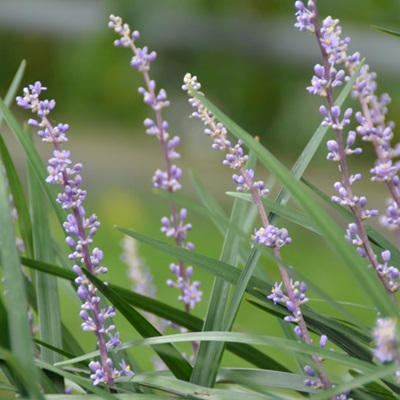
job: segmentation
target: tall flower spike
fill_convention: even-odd
[[[349,155],[358,154],[362,152],[361,148],[353,148],[356,138],[356,133],[365,141],[371,142],[377,154],[377,159],[374,167],[370,169],[371,180],[385,183],[391,196],[385,216],[381,217],[381,221],[388,227],[400,229],[400,218],[390,218],[399,214],[400,204],[399,175],[400,164],[392,159],[397,156],[397,151],[391,148],[390,142],[393,136],[394,123],[385,121],[386,107],[390,100],[389,96],[384,95],[379,99],[375,94],[377,86],[375,80],[376,74],[370,71],[368,65],[363,65],[353,87],[353,95],[358,98],[362,110],[355,113],[355,119],[358,125],[354,131],[345,132],[352,116],[353,112],[350,107],[343,112],[338,106],[334,105],[334,88],[349,80],[361,63],[360,53],[349,54],[348,49],[350,38],[342,36],[342,29],[338,20],[327,16],[319,25],[315,2],[309,1],[307,8],[301,1],[296,1],[295,6],[298,10],[296,14],[298,21],[306,20],[315,27],[306,30],[314,32],[317,38],[323,60],[323,66],[317,64],[314,69],[315,74],[308,89],[311,94],[316,94],[326,98],[327,105],[320,106],[320,112],[324,118],[323,125],[331,127],[335,134],[335,139],[327,142],[328,154],[327,159],[338,162],[338,168],[341,175],[341,181],[334,184],[334,188],[337,194],[331,197],[332,201],[350,209],[353,215],[354,222],[350,224],[345,237],[357,247],[357,251],[361,256],[366,258],[374,269],[383,285],[395,302],[393,292],[400,288],[388,276],[379,261],[368,238],[364,220],[379,215],[378,210],[367,208],[367,196],[356,196],[353,192],[353,184],[363,178],[360,173],[350,174],[347,159]],[[304,31],[298,22],[295,26]],[[314,15],[312,20],[309,15]]]
[[[145,81],[145,87],[139,88],[139,93],[143,95],[144,102],[154,110],[155,119],[146,118],[144,124],[147,134],[155,136],[160,141],[165,162],[165,170],[157,169],[153,177],[153,184],[155,188],[165,190],[172,193],[181,189],[182,170],[171,162],[180,156],[176,149],[180,142],[179,137],[175,136],[171,138],[168,132],[168,123],[163,119],[162,110],[170,105],[165,89],[160,89],[157,93],[155,81],[150,78],[149,72],[151,65],[156,60],[156,53],[145,47],[141,48],[137,47],[136,42],[140,36],[138,31],[132,32],[128,24],[124,23],[120,17],[111,14],[108,26],[121,37],[114,42],[115,46],[131,48],[133,55],[130,65],[142,74]],[[187,313],[201,300],[202,293],[199,289],[201,285],[199,281],[192,281],[192,267],[186,267],[183,260],[179,260],[177,265],[173,264],[169,267],[176,277],[176,281],[168,280],[167,284],[180,290],[179,300],[183,302]],[[162,226],[161,230],[167,237],[173,237],[178,246],[192,250],[195,246],[186,240],[188,231],[192,228],[191,224],[185,222],[187,218],[187,209],[177,210],[175,202],[170,202],[171,215],[163,217],[161,221]]]
[[[63,191],[56,197],[62,208],[70,211],[63,226],[67,234],[66,242],[71,249],[69,258],[74,261],[73,271],[79,276],[74,280],[78,286],[77,293],[82,301],[80,316],[84,322],[80,325],[84,331],[90,331],[95,334],[100,354],[100,362],[90,362],[89,367],[92,372],[91,377],[95,386],[101,382],[113,386],[115,378],[123,374],[130,376],[134,374],[124,362],[124,368],[120,370],[115,369],[112,361],[108,356],[108,351],[121,344],[118,333],[113,332],[116,327],[107,320],[115,316],[115,310],[112,305],[106,309],[100,308],[100,299],[96,287],[92,285],[80,266],[85,267],[89,272],[95,275],[107,273],[107,268],[101,265],[103,258],[103,252],[97,248],[89,249],[95,235],[100,224],[95,214],[88,217],[83,204],[87,193],[79,187],[83,178],[79,175],[83,165],[79,164],[73,165],[69,157],[71,152],[61,149],[61,143],[68,141],[66,133],[70,127],[66,124],[59,124],[55,127],[47,117],[56,104],[54,100],[40,100],[41,93],[46,90],[39,81],[23,89],[23,97],[17,97],[17,104],[22,108],[31,110],[39,119],[29,119],[29,125],[39,129],[38,134],[44,142],[52,143],[54,148],[53,155],[48,162],[48,176],[46,181],[51,184],[57,184],[61,186]]]
[[[277,258],[281,260],[280,248],[291,242],[288,232],[285,228],[280,229],[270,224],[265,210],[262,203],[262,197],[267,195],[268,191],[263,182],[254,181],[254,171],[245,168],[245,164],[248,158],[242,147],[243,143],[240,139],[234,146],[227,137],[227,130],[222,123],[217,121],[215,117],[202,103],[198,98],[204,94],[200,92],[201,86],[196,77],[188,73],[184,78],[182,89],[188,93],[190,103],[194,109],[191,116],[200,119],[205,126],[204,133],[213,139],[212,149],[225,151],[226,155],[223,164],[239,173],[233,175],[233,181],[238,185],[237,192],[248,191],[251,195],[259,213],[263,226],[256,230],[252,238],[256,243],[271,248]],[[293,281],[288,272],[283,266],[279,265],[279,269],[283,282],[275,285],[269,298],[276,303],[283,303],[290,314],[284,320],[295,324],[294,333],[308,344],[313,344],[311,339],[300,308],[308,300],[305,294],[307,287],[304,282]],[[329,381],[323,370],[320,359],[313,357],[313,361],[318,365],[319,383],[324,387],[330,387]],[[287,293],[282,290],[282,284]],[[325,344],[327,339],[323,339]]]

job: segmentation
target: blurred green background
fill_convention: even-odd
[[[84,187],[88,190],[88,212],[96,212],[102,224],[95,244],[105,251],[105,264],[110,267],[108,280],[129,287],[125,267],[121,260],[121,235],[113,228],[115,224],[161,238],[159,219],[168,213],[167,204],[152,192],[151,179],[155,169],[164,167],[158,142],[145,134],[141,121],[152,113],[144,104],[136,89],[142,84],[142,77],[129,66],[131,52],[112,46],[116,36],[107,26],[109,13],[119,15],[142,34],[138,46],[147,46],[158,53],[157,62],[152,66],[151,75],[167,92],[172,105],[163,115],[170,122],[170,133],[182,137],[180,165],[185,173],[183,194],[196,199],[188,171],[195,171],[227,210],[231,202],[223,193],[234,188],[228,171],[221,164],[222,154],[210,151],[210,141],[203,136],[199,121],[190,120],[186,95],[180,89],[185,72],[197,75],[207,96],[250,133],[256,136],[290,168],[320,122],[318,108],[322,101],[309,95],[305,90],[313,73],[313,67],[320,59],[314,37],[306,33],[299,33],[294,27],[294,1],[276,0],[82,0],[0,0],[0,95],[4,95],[22,59],[28,62],[24,85],[39,80],[48,87],[47,96],[57,100],[57,108],[52,114],[53,120],[71,124],[69,145],[74,162],[83,162]],[[352,37],[350,51],[359,51],[378,74],[380,92],[389,91],[393,99],[389,117],[399,124],[400,92],[398,82],[400,61],[399,40],[371,29],[372,24],[400,31],[400,12],[398,0],[323,0],[319,4],[321,16],[331,15],[341,20],[344,34]],[[364,301],[353,280],[321,239],[290,226],[293,243],[285,252],[285,259],[340,301]],[[210,221],[194,213],[189,213],[194,228],[189,237],[200,253],[218,257],[222,240]],[[170,276],[168,269],[169,259],[141,245],[140,252],[152,270],[160,298],[175,304],[176,293],[163,284]],[[326,149],[322,147],[307,172],[307,176],[329,193],[333,182],[338,178],[336,166],[325,161]],[[259,311],[245,303],[234,328],[263,332],[279,332],[274,320],[260,324]],[[204,300],[195,310],[196,315],[203,316],[213,278],[197,270],[194,275],[203,282]],[[25,163],[21,152],[7,131],[3,129],[21,172]],[[368,171],[374,155],[367,150],[354,167]],[[124,340],[130,340],[138,336],[121,322]],[[79,326],[77,305],[67,317],[75,326]],[[374,188],[371,195],[377,207],[383,208],[383,200]],[[45,160],[52,150],[41,143],[39,149]],[[273,279],[278,279],[274,266],[264,263]],[[12,108],[23,121],[29,118],[28,113]],[[367,310],[365,317],[370,323],[376,316]],[[367,181],[360,185],[360,190],[369,190]],[[89,335],[81,335],[82,339],[93,344]],[[269,179],[263,170],[260,177]]]

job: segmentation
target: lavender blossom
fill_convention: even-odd
[[[46,90],[39,81],[23,90],[24,96],[16,99],[19,106],[32,111],[39,119],[30,119],[28,124],[39,129],[38,134],[44,142],[52,143],[54,148],[53,157],[48,160],[48,175],[46,181],[51,184],[58,184],[64,190],[56,197],[62,208],[71,211],[63,225],[67,234],[66,241],[71,250],[69,258],[74,261],[73,271],[78,275],[75,281],[78,286],[77,294],[84,301],[81,307],[80,317],[85,321],[80,325],[84,331],[90,331],[95,334],[100,353],[100,362],[90,362],[89,367],[93,373],[91,377],[95,386],[101,382],[113,386],[115,378],[123,374],[132,376],[133,372],[126,366],[121,370],[114,369],[112,361],[108,356],[108,351],[121,344],[118,333],[113,332],[116,327],[106,321],[115,316],[115,306],[110,306],[106,309],[100,307],[100,298],[96,288],[86,276],[81,267],[85,267],[91,274],[98,275],[107,273],[107,268],[101,265],[103,258],[103,252],[96,247],[90,250],[90,246],[100,224],[95,214],[88,217],[83,204],[87,193],[79,187],[83,178],[79,175],[82,168],[81,164],[73,164],[69,158],[71,152],[61,149],[60,144],[67,141],[66,133],[69,129],[68,124],[59,124],[54,127],[47,117],[54,108],[56,104],[54,100],[40,100],[39,95]]]
[[[179,137],[175,136],[171,138],[168,132],[168,123],[163,119],[162,110],[170,105],[165,89],[160,89],[157,94],[155,81],[150,79],[149,73],[150,67],[156,58],[156,52],[150,50],[146,47],[140,48],[135,45],[140,36],[138,31],[131,32],[129,25],[123,22],[121,18],[114,15],[110,15],[109,27],[121,37],[113,43],[119,47],[129,47],[134,54],[131,60],[131,66],[143,75],[146,87],[139,87],[139,93],[143,95],[144,102],[153,109],[156,119],[146,118],[144,124],[147,134],[154,136],[160,141],[163,152],[166,167],[165,171],[157,169],[152,180],[155,188],[165,190],[172,193],[181,189],[182,170],[171,162],[180,156],[176,149],[180,142]],[[175,272],[176,281],[167,280],[167,284],[180,290],[181,294],[177,298],[185,304],[185,311],[189,312],[201,299],[202,293],[199,289],[201,285],[200,282],[191,280],[192,275],[187,272],[192,271],[192,267],[185,267],[183,260],[179,260],[178,268]],[[188,230],[192,228],[191,224],[184,223],[187,217],[186,209],[177,210],[175,202],[171,202],[171,216],[161,218],[162,226],[161,230],[168,237],[173,237],[177,245],[190,250],[194,250],[194,245],[186,240]]]
[[[255,241],[268,247],[275,248],[280,248],[286,244],[288,244],[291,242],[291,238],[288,235],[288,231],[284,228],[280,229],[272,225],[270,225],[266,228],[263,227],[256,231],[252,237]]]
[[[386,216],[380,217],[385,226],[398,230],[400,197],[398,172],[400,168],[400,164],[392,159],[397,156],[397,149],[392,149],[390,143],[393,136],[394,123],[384,121],[390,99],[386,94],[378,98],[375,93],[377,88],[375,72],[371,72],[368,65],[363,65],[353,87],[353,95],[358,98],[362,110],[355,113],[355,119],[358,125],[354,131],[345,132],[353,113],[350,107],[343,112],[334,104],[333,89],[349,80],[361,63],[360,53],[348,54],[349,37],[342,38],[342,29],[339,24],[339,20],[328,17],[319,24],[315,1],[309,0],[307,7],[300,0],[295,3],[297,20],[296,27],[315,33],[324,62],[322,66],[317,64],[314,69],[315,74],[311,81],[311,87],[307,88],[310,93],[320,95],[326,98],[327,106],[320,106],[320,112],[324,118],[323,125],[328,126],[335,132],[335,139],[327,142],[328,153],[327,158],[337,162],[342,180],[333,184],[337,195],[332,196],[332,201],[350,209],[355,221],[349,225],[346,234],[346,239],[357,247],[357,252],[363,257],[367,258],[390,295],[399,288],[384,272],[372,247],[364,223],[365,219],[378,216],[378,210],[367,208],[367,196],[358,196],[353,193],[352,185],[363,178],[360,173],[350,174],[348,169],[347,156],[362,153],[361,148],[354,148],[357,133],[363,141],[371,142],[377,154],[377,159],[374,167],[370,169],[371,180],[385,183],[392,198],[386,211]],[[302,26],[301,21],[306,21]]]
[[[400,362],[399,345],[396,332],[396,320],[393,318],[381,318],[377,320],[376,328],[373,331],[373,335],[375,342],[375,346],[374,355],[376,359],[383,363],[390,362],[394,360],[398,363]]]
[[[227,130],[222,123],[218,122],[215,117],[202,103],[197,97],[204,94],[200,92],[201,86],[196,77],[186,73],[182,90],[188,91],[190,105],[195,109],[190,116],[200,119],[205,126],[204,133],[213,139],[212,149],[225,151],[226,155],[223,164],[239,173],[233,175],[233,181],[238,185],[237,192],[249,191],[256,206],[263,224],[261,228],[257,229],[252,237],[255,243],[271,248],[277,258],[281,260],[280,248],[291,242],[288,232],[285,228],[278,228],[270,224],[266,211],[263,206],[261,199],[269,193],[262,182],[254,181],[254,171],[244,168],[248,158],[242,147],[243,142],[239,139],[234,146],[227,137]],[[290,314],[284,318],[286,322],[295,323],[294,333],[308,344],[313,344],[300,307],[309,300],[305,295],[308,286],[303,282],[293,281],[288,272],[282,265],[278,264],[279,270],[282,277],[282,283],[276,283],[272,289],[272,294],[267,297],[277,303],[283,303]],[[316,357],[312,357],[313,361],[318,365],[319,381],[325,389],[331,386],[321,364],[321,360]],[[326,343],[326,336],[319,341]],[[283,285],[286,293],[282,289]]]

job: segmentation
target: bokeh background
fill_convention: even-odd
[[[28,61],[24,85],[39,80],[48,88],[47,96],[57,100],[57,108],[52,114],[53,120],[71,124],[69,147],[74,162],[83,162],[84,187],[88,190],[88,212],[96,212],[102,224],[95,244],[105,251],[105,264],[110,267],[109,281],[130,287],[126,267],[121,260],[121,234],[113,228],[115,224],[161,238],[158,220],[169,212],[166,202],[152,192],[151,181],[154,170],[164,166],[158,142],[145,134],[142,120],[152,114],[136,91],[143,78],[129,66],[131,52],[112,46],[116,36],[107,26],[110,13],[119,15],[142,34],[138,46],[146,46],[158,53],[157,62],[152,66],[151,75],[168,93],[171,105],[164,115],[170,124],[170,132],[182,137],[180,165],[185,172],[183,195],[197,199],[189,176],[191,171],[196,173],[227,210],[232,202],[223,193],[233,189],[229,172],[221,165],[222,155],[210,150],[210,141],[202,135],[200,122],[188,119],[190,112],[186,96],[180,89],[185,72],[197,75],[207,96],[250,133],[256,136],[290,168],[321,120],[317,110],[322,100],[308,95],[305,89],[313,73],[313,67],[320,59],[314,37],[294,29],[294,1],[279,0],[27,0],[0,0],[0,96],[4,95],[21,61]],[[400,40],[371,29],[372,24],[400,31],[400,10],[398,0],[325,0],[319,2],[321,16],[331,15],[341,20],[344,33],[352,38],[350,50],[360,52],[378,75],[380,92],[389,91],[393,99],[388,117],[399,124],[400,88]],[[285,253],[286,260],[337,299],[344,301],[365,301],[335,254],[317,237],[289,225],[294,242]],[[200,253],[218,257],[222,240],[211,222],[194,213],[189,213],[193,228],[190,237]],[[159,297],[176,305],[176,292],[165,287],[170,259],[144,246],[140,246],[140,254],[152,270]],[[306,175],[330,194],[332,182],[338,178],[336,166],[325,161],[326,151],[324,147],[319,150]],[[266,317],[253,307],[244,304],[235,328],[260,332],[279,332],[273,320],[259,322]],[[204,315],[213,277],[196,270],[196,277],[203,282],[204,300],[194,311],[198,316]],[[23,177],[24,156],[3,125],[2,129]],[[355,162],[355,167],[367,171],[373,161],[373,154],[368,151]],[[375,205],[382,209],[384,203],[377,190],[368,188],[368,181],[359,186],[361,191],[369,190]],[[71,305],[65,317],[74,326],[79,327],[78,305]],[[127,341],[138,335],[120,321],[122,334]],[[273,279],[279,279],[272,265],[265,262],[265,267]],[[44,159],[50,156],[51,149],[38,143]],[[81,342],[93,345],[93,337],[81,334]],[[21,120],[29,118],[27,113],[12,107]],[[364,318],[371,323],[375,315],[367,309]],[[260,171],[260,177],[268,179],[266,171]]]

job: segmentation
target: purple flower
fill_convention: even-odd
[[[319,346],[322,348],[326,346],[328,341],[328,337],[325,335],[321,335],[319,343]]]
[[[375,346],[374,355],[376,359],[383,363],[393,361],[394,359],[399,360],[398,342],[396,332],[396,320],[393,318],[378,318],[376,327],[373,331],[373,335],[375,342]]]
[[[193,309],[196,303],[201,301],[202,293],[202,291],[197,290],[200,286],[200,282],[194,281],[190,286],[186,286],[183,290],[183,294],[184,295],[180,296],[180,300],[189,305],[191,309]]]
[[[274,301],[274,303],[278,303],[285,302],[287,301],[287,297],[284,293],[281,288],[282,286],[282,282],[280,283],[275,283],[275,284],[271,291],[273,293],[270,295],[266,297]]]
[[[302,1],[295,1],[295,7],[297,10],[296,15],[297,21],[294,26],[301,31],[306,31],[315,32],[314,20],[316,16],[313,2],[310,0],[308,3],[308,7],[305,6]]]
[[[156,57],[156,52],[152,51],[151,53],[148,53],[148,47],[141,48],[143,49],[138,48],[135,53],[135,54],[134,58],[133,56],[131,62],[131,66],[140,71],[141,72],[148,71],[150,68],[150,64],[155,61]]]
[[[381,224],[392,230],[399,229],[400,225],[400,209],[396,201],[389,199],[387,208],[386,209],[385,215],[381,217]]]
[[[372,176],[371,180],[385,182],[394,201],[389,201],[390,206],[381,220],[385,226],[392,227],[397,225],[390,223],[398,220],[396,204],[400,204],[399,177],[400,163],[392,159],[398,156],[397,148],[392,149],[390,144],[393,137],[393,123],[384,121],[390,99],[386,94],[378,98],[375,93],[377,88],[375,72],[371,72],[367,64],[362,66],[353,86],[353,95],[357,97],[360,103],[362,111],[355,113],[355,119],[358,124],[354,132],[350,130],[347,134],[346,144],[344,144],[344,129],[349,125],[353,110],[349,107],[342,115],[340,108],[333,104],[334,99],[332,90],[336,85],[341,85],[343,80],[349,80],[361,62],[360,53],[348,54],[349,37],[342,38],[342,31],[338,20],[328,17],[323,20],[319,31],[315,32],[322,48],[322,55],[324,59],[324,67],[318,64],[314,68],[315,75],[312,80],[312,86],[308,89],[311,93],[321,95],[328,99],[328,106],[322,105],[319,110],[324,118],[323,125],[331,127],[336,134],[336,138],[327,142],[328,153],[327,158],[338,162],[343,181],[333,184],[337,194],[331,198],[333,202],[349,207],[357,224],[350,224],[346,234],[346,239],[357,246],[357,252],[363,257],[367,257],[378,274],[382,274],[382,269],[378,262],[371,245],[367,239],[368,235],[363,224],[364,219],[379,215],[376,209],[367,209],[367,197],[353,195],[352,184],[362,178],[360,173],[350,174],[347,162],[347,156],[362,153],[361,148],[353,148],[356,141],[356,131],[363,141],[371,142],[377,154],[375,166],[369,170]],[[312,14],[313,8],[308,9],[302,4],[296,4],[297,16],[306,16]],[[384,283],[387,291],[391,293],[397,285],[385,275]]]
[[[117,339],[119,334],[111,335],[111,341],[107,343],[106,336],[116,327],[106,321],[116,315],[113,306],[105,310],[99,307],[100,298],[97,293],[96,287],[92,285],[83,272],[81,265],[94,275],[107,273],[107,268],[100,265],[104,255],[98,248],[90,249],[95,234],[100,224],[94,214],[87,219],[83,204],[87,193],[79,187],[83,178],[79,175],[82,168],[82,164],[76,164],[71,167],[70,152],[60,148],[60,143],[68,141],[65,134],[70,127],[66,124],[59,124],[54,127],[47,117],[56,104],[54,100],[40,100],[39,96],[45,89],[39,81],[23,90],[24,97],[17,97],[17,103],[22,107],[30,110],[37,115],[38,120],[30,119],[30,125],[39,129],[38,133],[44,142],[52,143],[54,147],[53,157],[48,160],[47,170],[49,175],[46,179],[47,183],[60,185],[62,189],[56,200],[61,204],[62,208],[70,211],[63,226],[67,235],[66,242],[71,249],[69,258],[75,262],[73,270],[78,276],[75,281],[78,286],[77,293],[80,299],[84,301],[81,307],[80,317],[85,321],[81,324],[82,330],[93,332],[96,336],[102,360],[106,360],[108,348],[120,343]],[[88,366],[94,372],[91,376],[95,385],[101,382],[112,385],[114,381],[114,371],[107,360],[102,366],[99,362],[93,362]]]
[[[144,103],[151,107],[155,114],[155,119],[145,118],[144,125],[148,135],[156,136],[161,144],[165,162],[165,170],[157,169],[152,180],[154,188],[165,190],[171,193],[181,189],[182,170],[171,162],[180,156],[176,149],[180,143],[179,137],[175,136],[171,138],[168,132],[168,123],[163,119],[162,110],[170,105],[165,89],[156,90],[156,82],[149,77],[150,65],[156,60],[156,53],[149,50],[146,46],[142,48],[137,47],[136,42],[140,36],[138,31],[131,32],[129,25],[123,23],[122,18],[111,15],[109,25],[121,38],[113,43],[117,46],[130,47],[134,54],[131,60],[131,66],[136,69],[143,75],[146,85],[138,90],[143,97]],[[194,245],[186,241],[188,232],[191,228],[191,224],[183,222],[187,219],[187,212],[184,208],[178,212],[175,203],[171,201],[171,217],[163,217],[161,221],[162,225],[161,230],[167,237],[173,237],[177,245],[190,250],[194,249]],[[168,286],[175,287],[181,290],[181,295],[177,298],[184,303],[187,312],[201,299],[201,292],[196,290],[198,282],[191,283],[191,276],[186,275],[191,267],[185,268],[183,261],[179,260],[178,267],[174,271],[176,282],[169,280],[167,282]]]
[[[262,227],[258,230],[256,230],[253,236],[253,240],[265,246],[275,248],[279,248],[287,244],[291,243],[291,239],[288,235],[288,231],[284,228],[280,229],[272,225],[265,227],[267,228]]]
[[[304,368],[304,372],[311,377],[314,377],[315,376],[315,372],[313,368],[312,368],[308,365],[307,364]]]
[[[386,160],[379,160],[375,163],[375,167],[370,170],[372,176],[371,181],[391,181],[397,174],[400,168],[400,164],[398,163],[393,164],[392,159]]]

